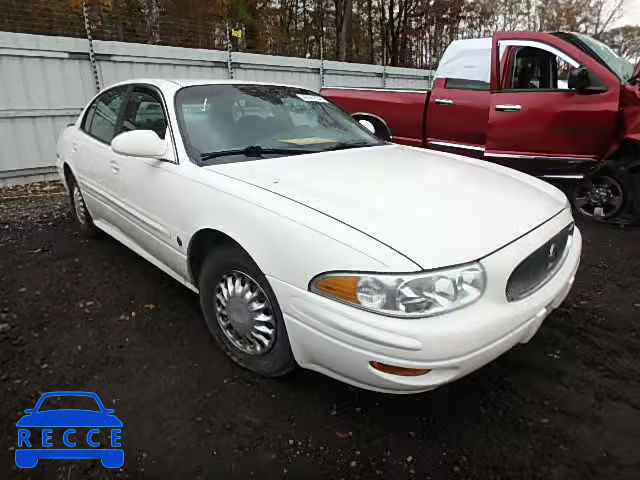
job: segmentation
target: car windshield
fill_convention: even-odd
[[[268,156],[278,156],[317,152],[338,149],[380,145],[385,144],[336,106],[317,94],[301,88],[269,85],[243,84],[218,84],[214,85],[201,85],[183,88],[176,94],[176,110],[181,131],[190,157],[199,163],[214,164],[254,160]]]
[[[634,71],[634,67],[632,63],[617,54],[615,51],[605,44],[587,35],[577,33],[573,33],[573,35],[588,48],[599,61],[609,67],[619,78],[623,83],[628,81],[632,76]]]
[[[57,395],[55,396],[49,396],[43,399],[43,401],[38,410],[39,412],[46,411],[64,409],[74,409],[96,411],[102,411],[93,397],[82,395]]]

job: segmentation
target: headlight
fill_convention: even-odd
[[[404,274],[348,273],[328,273],[319,275],[312,280],[309,286],[310,291],[338,301],[377,313],[399,317],[425,317],[444,313],[464,307],[478,300],[485,290],[486,278],[483,267],[478,263],[474,263],[455,267],[425,272]]]

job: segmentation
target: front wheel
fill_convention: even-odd
[[[240,247],[222,246],[212,251],[206,259],[202,268],[199,284],[201,308],[209,331],[227,355],[239,365],[267,377],[277,377],[288,373],[296,368],[282,314],[276,298],[266,278],[252,259]]]
[[[602,220],[607,220],[612,219],[621,213],[625,206],[627,199],[627,193],[623,183],[617,176],[607,172],[583,180],[575,186],[572,195],[572,203],[577,212],[582,216],[589,219]]]

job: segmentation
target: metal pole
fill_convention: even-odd
[[[382,57],[382,64],[383,68],[382,75],[382,87],[386,89],[386,41],[383,40]]]
[[[227,21],[226,24],[226,28],[227,50],[227,54],[228,52],[227,60],[228,78],[232,80],[234,78],[232,62],[232,49],[230,37],[229,32],[229,25]]]
[[[321,31],[320,44],[320,80],[321,88],[325,87],[324,86],[325,81],[324,62],[324,33],[322,29]]]
[[[89,47],[88,51],[89,57],[90,65],[94,79],[95,84],[96,92],[100,92],[101,88],[100,81],[94,49],[93,44],[91,27],[89,15],[87,6],[85,0],[83,0],[83,10],[84,24]]]

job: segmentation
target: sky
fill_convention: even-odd
[[[624,8],[623,16],[615,24],[615,26],[632,25],[640,25],[640,0],[626,0]]]

